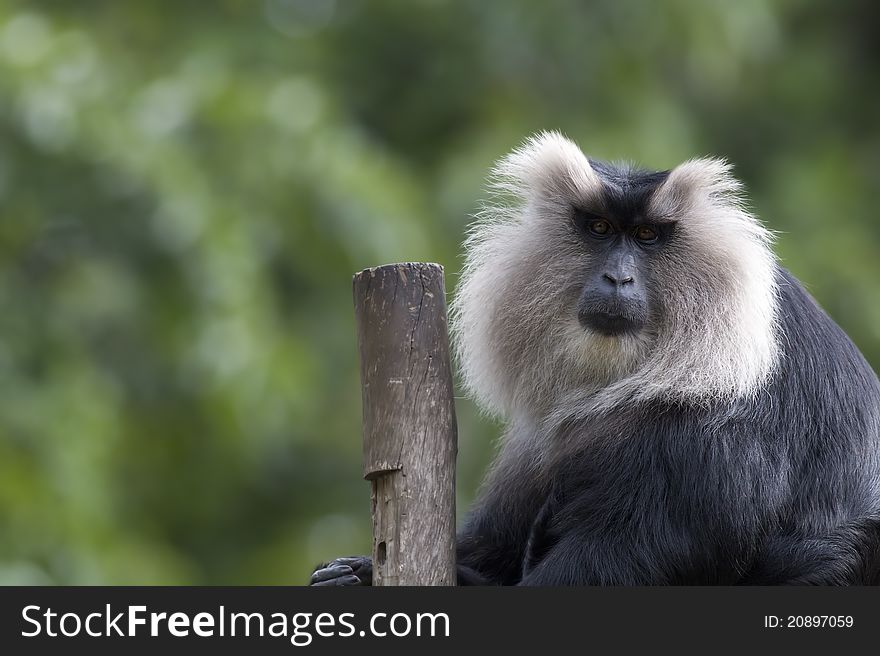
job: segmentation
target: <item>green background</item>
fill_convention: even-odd
[[[250,584],[303,582],[318,559],[369,550],[369,486],[360,478],[360,397],[350,284],[353,271],[398,260],[434,260],[446,265],[450,291],[460,269],[460,243],[491,163],[536,130],[560,128],[593,156],[667,168],[694,155],[726,155],[747,184],[757,213],[779,234],[777,252],[877,367],[880,362],[880,228],[876,209],[880,175],[880,5],[874,2],[724,1],[607,2],[290,0],[194,2],[0,2],[0,582],[79,584]],[[460,400],[459,511],[472,499],[499,429]]]

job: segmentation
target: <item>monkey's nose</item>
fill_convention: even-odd
[[[602,277],[607,280],[616,286],[620,286],[634,282],[634,278],[630,275],[622,273],[614,273],[614,274],[605,272]]]

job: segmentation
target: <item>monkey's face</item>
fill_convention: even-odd
[[[720,160],[695,160],[665,172],[645,172],[588,160],[573,143],[552,132],[536,138],[498,163],[494,190],[513,196],[520,202],[487,206],[466,244],[467,262],[453,305],[453,330],[465,382],[489,410],[502,414],[544,415],[571,401],[602,398],[601,406],[627,398],[661,395],[692,398],[751,393],[774,365],[775,261],[768,247],[768,233],[742,208],[736,195],[739,185]]]
[[[671,222],[660,223],[638,214],[613,212],[604,206],[599,212],[574,207],[572,221],[577,239],[581,240],[590,267],[576,305],[578,320],[584,328],[605,336],[614,337],[642,331],[648,322],[651,314],[649,290],[653,263],[658,252],[665,248],[672,237],[675,224]]]

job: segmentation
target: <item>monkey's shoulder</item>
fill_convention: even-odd
[[[774,401],[788,404],[788,409],[820,424],[832,420],[842,421],[846,424],[858,419],[876,424],[880,414],[880,383],[875,372],[855,345],[839,325],[835,323],[793,275],[780,266],[777,273],[778,303],[778,335],[780,350],[778,365],[768,387],[764,400],[758,402],[770,406]],[[870,429],[866,425],[861,431]]]

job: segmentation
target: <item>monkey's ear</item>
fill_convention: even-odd
[[[699,158],[686,161],[672,170],[667,178],[654,194],[652,201],[653,211],[660,215],[677,216],[695,207],[710,204],[718,206],[739,207],[742,202],[741,195],[742,185],[732,174],[732,165],[722,158]]]
[[[510,193],[526,200],[537,197],[552,198],[558,195],[584,197],[601,189],[601,183],[586,157],[577,145],[556,131],[538,133],[497,163],[492,173],[492,187],[497,190]]]

